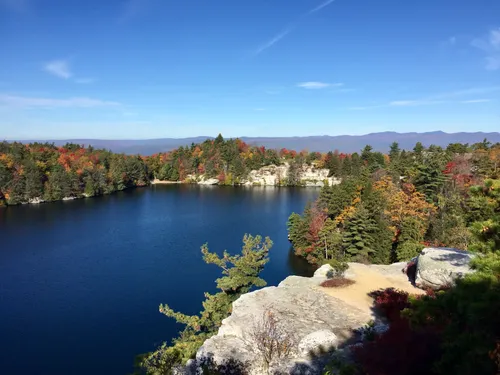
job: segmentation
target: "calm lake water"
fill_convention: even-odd
[[[207,241],[212,251],[240,252],[243,233],[248,233],[271,237],[274,243],[263,277],[271,285],[276,285],[289,274],[309,275],[311,271],[302,260],[292,256],[287,238],[286,221],[291,212],[302,212],[307,201],[315,199],[320,189],[309,188],[242,188],[183,185],[161,185],[122,192],[110,196],[47,204],[0,208],[0,374],[68,375],[89,374],[123,375],[132,372],[134,357],[173,337],[182,327],[158,312],[159,303],[169,303],[172,308],[191,314],[199,312],[204,291],[215,292],[214,280],[221,275],[217,266],[204,264],[199,247]]]

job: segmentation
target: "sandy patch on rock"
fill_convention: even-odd
[[[393,288],[405,291],[411,294],[426,294],[424,291],[413,286],[409,281],[406,275],[401,272],[402,266],[396,265],[386,266],[366,265],[355,263],[350,263],[347,277],[356,281],[354,284],[343,288],[330,288],[316,287],[325,293],[374,316],[372,310],[373,300],[368,294],[373,291],[380,289]]]

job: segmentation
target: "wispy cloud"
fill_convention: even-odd
[[[254,51],[255,55],[257,55],[261,53],[265,50],[269,48],[278,42],[291,32],[294,28],[296,26],[289,26],[281,32],[263,44]]]
[[[470,100],[466,100],[460,102],[462,103],[467,104],[479,103],[483,103],[490,102],[493,100],[489,99],[474,99]]]
[[[308,16],[314,13],[319,11],[334,2],[336,0],[327,0],[319,5],[311,9],[307,12],[299,17],[297,21],[292,24],[260,46],[254,51],[254,55],[257,55],[274,45],[281,40],[296,28],[303,19]],[[129,0],[132,1],[140,1],[138,0]]]
[[[67,79],[69,79],[73,75],[70,68],[69,63],[65,60],[54,60],[50,62],[49,62],[44,66],[44,70],[51,74],[60,78]]]
[[[479,87],[460,90],[442,93],[435,95],[431,96],[430,99],[441,99],[454,98],[463,96],[476,95],[480,95],[492,93],[500,90],[500,86],[489,86],[487,87]]]
[[[72,81],[78,84],[90,84],[95,82],[96,80],[95,78],[87,77],[75,77],[70,65],[69,61],[64,59],[60,59],[58,60],[54,60],[47,63],[42,67],[48,73],[59,78],[67,80],[72,78]]]
[[[336,0],[328,0],[310,10],[308,13],[309,14],[315,13],[316,12],[326,7],[335,1]]]
[[[8,95],[4,95],[0,94],[0,106],[4,106],[22,108],[82,108],[107,107],[120,106],[120,103],[112,101],[104,101],[102,100],[84,97],[75,97],[64,99],[53,98],[31,97]]]
[[[389,106],[403,107],[412,106],[419,106],[428,105],[441,104],[446,102],[447,101],[431,100],[401,100],[397,101],[393,101],[389,103]]]
[[[477,38],[471,41],[471,45],[481,51],[485,54],[484,61],[485,59],[485,68],[489,70],[496,70],[500,69],[500,27],[491,29],[487,35],[481,38]]]
[[[480,87],[441,93],[433,95],[423,98],[407,100],[394,100],[387,103],[383,103],[375,105],[361,106],[354,106],[347,109],[352,110],[364,110],[380,108],[395,107],[410,107],[425,106],[443,104],[465,104],[484,103],[492,101],[491,99],[478,99],[474,98],[470,99],[459,99],[462,97],[492,93],[500,90],[500,86],[493,86],[489,87]]]
[[[298,83],[297,86],[298,87],[306,89],[322,89],[330,87],[339,87],[343,86],[343,83],[329,83],[314,81],[308,81],[310,82],[306,82]]]
[[[259,112],[264,111],[267,109],[263,108],[254,108],[254,111],[258,111]]]

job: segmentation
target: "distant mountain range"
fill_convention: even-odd
[[[421,142],[425,147],[432,144],[444,147],[451,143],[467,143],[471,144],[482,141],[486,138],[493,143],[500,142],[500,133],[496,132],[486,133],[482,132],[464,133],[447,133],[440,131],[434,132],[418,133],[414,132],[408,133],[384,132],[355,136],[346,135],[338,136],[279,137],[239,137],[248,144],[262,146],[267,148],[278,149],[285,148],[299,151],[305,149],[312,151],[324,152],[336,150],[346,153],[358,152],[367,145],[371,145],[375,151],[387,152],[391,143],[395,141],[399,143],[400,149],[411,150],[417,142]],[[112,140],[88,139],[47,140],[61,146],[68,142],[93,146],[97,148],[103,148],[120,153],[150,155],[155,153],[169,151],[181,146],[191,145],[191,143],[200,143],[207,139],[213,139],[213,137],[205,136],[188,138],[168,138],[141,140]],[[22,140],[27,143],[35,140]]]

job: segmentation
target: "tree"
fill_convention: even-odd
[[[425,196],[421,193],[416,191],[415,187],[411,184],[404,184],[402,189],[398,189],[390,177],[388,177],[379,181],[374,184],[374,189],[380,191],[384,196],[387,203],[385,210],[386,214],[394,232],[396,242],[402,231],[405,220],[411,218],[422,223],[421,227],[424,234],[428,225],[430,216],[436,209],[434,205],[425,201]]]
[[[319,233],[319,247],[323,256],[323,250],[324,254],[323,258],[326,260],[333,259],[343,259],[342,248],[342,235],[339,229],[334,221],[330,218],[326,218],[323,226]]]
[[[423,152],[425,149],[421,142],[417,142],[414,148],[413,149],[414,153],[418,156],[420,156]]]
[[[162,314],[175,319],[179,323],[186,325],[185,329],[170,347],[163,345],[156,351],[146,356],[142,364],[148,374],[170,374],[174,367],[192,358],[205,339],[216,333],[223,319],[229,315],[232,303],[243,294],[248,292],[256,287],[262,287],[267,284],[259,276],[265,265],[269,260],[268,254],[273,242],[267,237],[263,241],[261,236],[253,236],[245,234],[243,238],[243,246],[240,255],[231,255],[225,250],[222,257],[209,251],[207,244],[203,245],[201,249],[204,261],[208,264],[214,264],[221,268],[223,276],[216,280],[217,288],[221,291],[212,295],[205,292],[205,300],[202,304],[203,308],[199,315],[189,316],[175,311],[166,304],[160,305],[159,309]]]
[[[369,217],[369,213],[364,207],[360,206],[356,210],[355,214],[346,221],[342,239],[343,249],[347,258],[356,261],[367,262],[374,251],[372,246],[374,241],[372,234],[376,231],[376,226],[372,218]]]
[[[299,254],[306,248],[310,245],[307,239],[307,235],[309,228],[309,211],[310,209],[306,207],[305,211],[303,216],[296,213],[292,213],[289,218],[287,222],[288,232],[288,237],[294,247],[296,253]]]
[[[33,162],[29,162],[25,167],[25,194],[26,200],[42,197],[43,193],[43,185],[44,177],[38,167]]]
[[[417,166],[417,173],[413,181],[416,188],[425,195],[428,202],[435,202],[439,193],[441,193],[443,187],[446,181],[446,178],[442,171],[445,168],[434,161],[428,161],[424,163]]]
[[[500,251],[500,180],[486,180],[483,186],[475,186],[471,188],[471,194],[478,199],[482,198],[486,208],[490,214],[489,217],[483,217],[471,224],[471,230],[475,240],[471,246],[472,250],[478,251],[484,253],[492,253]]]

